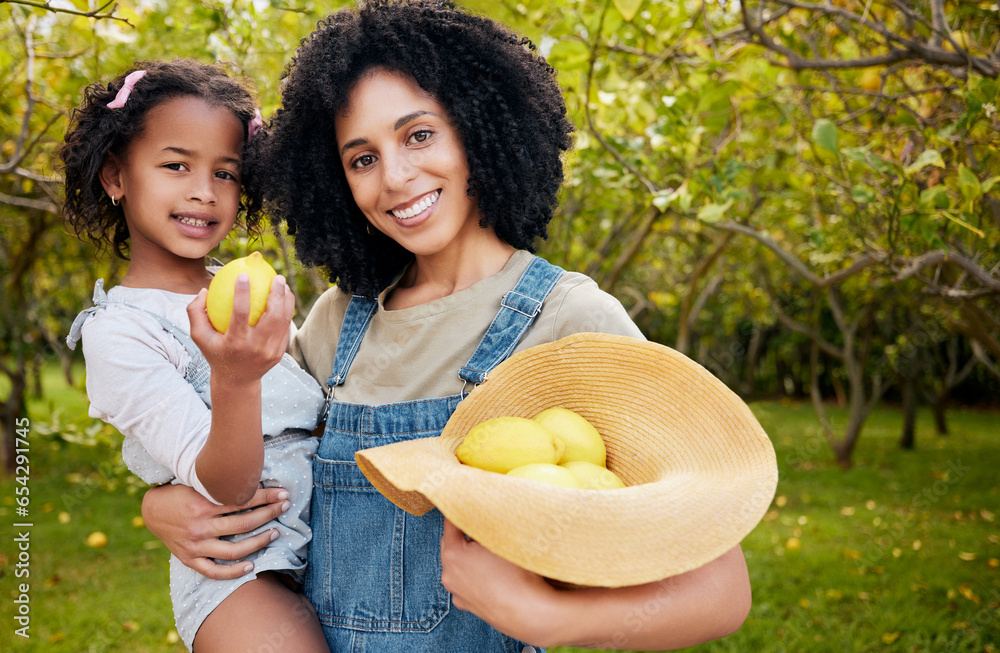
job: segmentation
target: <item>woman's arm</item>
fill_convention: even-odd
[[[638,650],[664,650],[691,646],[731,634],[740,628],[751,607],[751,591],[745,560],[738,545],[715,560],[697,569],[660,581],[638,586],[618,588],[557,589],[536,574],[522,569],[500,558],[475,542],[467,540],[455,526],[446,521],[441,549],[443,585],[452,593],[455,607],[475,613],[500,631],[518,639],[540,646],[566,645],[593,648],[620,648]]]
[[[251,571],[254,567],[249,561],[244,565],[226,565],[217,563],[212,559],[231,560],[240,559],[267,545],[278,536],[277,530],[271,529],[255,536],[236,542],[218,539],[223,536],[249,532],[278,517],[290,507],[287,491],[281,488],[258,489],[251,500],[241,505],[215,505],[189,486],[181,485],[164,485],[147,490],[142,503],[142,516],[147,527],[184,564],[207,577],[219,580],[235,578]]]
[[[250,288],[248,276],[240,274],[237,279],[230,326],[225,334],[216,331],[209,320],[205,308],[207,291],[202,290],[187,308],[191,329],[191,335],[211,367],[212,418],[209,437],[197,457],[196,468],[198,479],[215,500],[228,504],[242,504],[250,498],[259,484],[264,455],[261,421],[261,377],[279,361],[287,348],[291,318],[294,310],[294,297],[281,275],[272,281],[266,310],[254,327],[249,326]]]

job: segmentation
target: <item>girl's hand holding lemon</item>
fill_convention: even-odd
[[[289,327],[294,310],[294,296],[281,275],[277,275],[256,251],[248,257],[232,261],[217,272],[208,291],[202,290],[189,305],[187,310],[191,325],[191,335],[211,366],[214,378],[218,375],[225,376],[228,381],[257,381],[280,360],[288,345]]]

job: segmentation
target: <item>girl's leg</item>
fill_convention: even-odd
[[[291,651],[306,653],[330,653],[320,624],[313,608],[304,595],[291,589],[274,572],[262,572],[256,579],[241,586],[222,602],[207,618],[198,630],[193,647],[194,653],[261,653]]]

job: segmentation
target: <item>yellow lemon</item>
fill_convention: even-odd
[[[961,49],[967,51],[969,50],[970,40],[965,32],[958,30],[950,32],[951,42],[947,39],[943,39],[942,46],[944,50],[951,52],[955,51],[952,41]]]
[[[473,427],[456,450],[456,455],[462,463],[485,470],[505,473],[517,467],[531,463],[556,463],[562,455],[563,445],[552,432],[532,420],[519,417],[497,417],[480,423]]]
[[[86,538],[86,543],[88,546],[97,548],[106,546],[108,542],[106,535],[101,532],[97,531],[92,533]]]
[[[515,468],[507,472],[507,475],[546,483],[558,486],[583,489],[583,485],[572,472],[558,465],[547,463],[532,463]]]
[[[582,460],[601,466],[606,465],[606,447],[597,429],[578,413],[562,407],[554,407],[541,412],[533,420],[555,433],[558,438],[562,440],[565,445],[565,452],[559,463]]]
[[[250,280],[250,303],[249,324],[254,327],[265,310],[272,279],[276,276],[276,272],[264,259],[259,252],[254,252],[248,256],[234,260],[223,266],[215,275],[210,284],[206,301],[207,313],[212,324],[217,331],[224,333],[228,330],[233,306],[236,279],[239,274],[246,273]]]
[[[862,89],[869,92],[876,92],[881,89],[882,81],[880,73],[876,69],[868,68],[862,74],[859,83]]]
[[[583,488],[597,490],[616,489],[626,487],[625,483],[614,473],[602,466],[580,460],[561,463],[561,467],[571,472],[578,480]]]

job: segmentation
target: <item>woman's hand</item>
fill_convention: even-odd
[[[550,622],[545,608],[557,591],[540,576],[517,566],[492,553],[476,542],[467,539],[462,532],[446,519],[441,544],[442,584],[452,595],[452,603],[456,608],[474,613],[499,631],[525,642],[538,644]]]
[[[738,545],[716,559],[694,570],[666,579],[641,585],[615,588],[591,587],[569,588],[554,587],[541,577],[505,561],[475,542],[467,540],[457,528],[446,520],[441,544],[442,584],[452,593],[454,606],[474,613],[501,632],[530,644],[546,647],[564,645],[580,647],[643,650],[670,650],[692,646],[725,636],[738,630],[747,616],[751,603],[750,585],[743,553]]]
[[[264,547],[277,537],[277,531],[273,529],[238,542],[218,539],[223,536],[249,532],[278,517],[290,507],[287,491],[281,488],[259,489],[250,501],[241,505],[215,505],[190,487],[181,485],[165,485],[147,490],[142,503],[142,515],[147,527],[184,564],[209,578],[220,580],[236,578],[254,569],[252,563],[232,565],[220,564],[211,559],[236,560]],[[226,514],[248,509],[252,510],[236,514]]]

